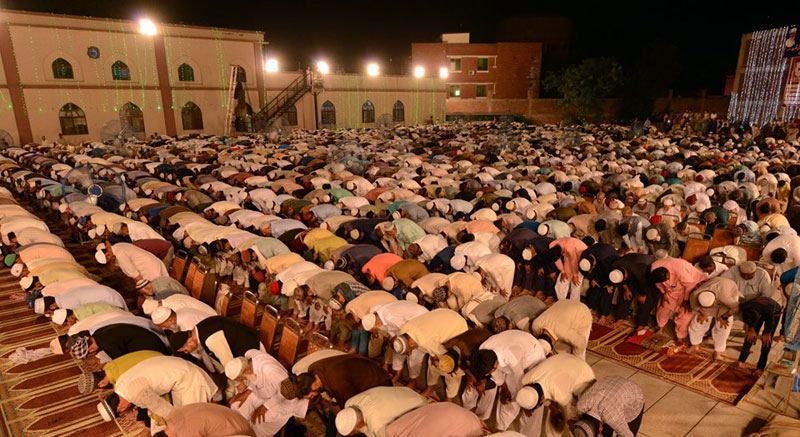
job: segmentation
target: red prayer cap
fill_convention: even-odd
[[[649,220],[651,224],[654,224],[661,223],[662,219],[660,215],[653,215]]]

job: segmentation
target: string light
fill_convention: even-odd
[[[783,56],[784,48],[783,44],[787,33],[788,27],[753,32],[747,55],[747,62],[742,79],[742,85],[738,93],[732,93],[728,114],[728,119],[747,121],[754,125],[761,126],[777,118],[780,104],[783,76],[787,62]]]

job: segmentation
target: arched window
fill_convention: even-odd
[[[88,130],[87,123],[84,111],[78,106],[71,103],[67,103],[60,108],[59,115],[59,119],[61,127],[61,133],[64,135],[84,135],[88,134]]]
[[[295,105],[291,105],[286,111],[286,118],[288,125],[292,126],[296,126],[298,124],[297,121],[297,110]]]
[[[368,99],[362,106],[362,123],[374,123],[375,119],[375,111],[374,106]]]
[[[194,82],[194,75],[193,68],[189,65],[183,62],[178,68],[178,77],[179,81],[184,82]]]
[[[143,139],[145,130],[143,114],[139,107],[131,102],[124,104],[119,112],[120,120],[128,123],[132,127],[137,138]]]
[[[322,104],[321,111],[321,123],[331,125],[336,124],[336,117],[335,106],[329,101],[327,101]]]
[[[118,60],[112,64],[112,76],[114,80],[130,80],[130,70],[128,66],[123,62]]]
[[[190,101],[183,106],[181,112],[182,114],[183,130],[199,130],[203,129],[202,110],[194,103]]]
[[[69,62],[62,58],[58,58],[52,62],[52,67],[53,75],[55,79],[73,79],[74,77],[72,66]]]
[[[404,122],[404,104],[398,99],[393,106],[392,118],[393,122]]]
[[[237,68],[236,73],[236,81],[239,82],[246,83],[247,81],[246,70],[241,66],[237,65],[236,68]]]

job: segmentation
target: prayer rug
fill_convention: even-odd
[[[713,352],[703,349],[696,355],[687,353],[676,347],[675,341],[666,336],[656,333],[641,339],[639,344],[627,340],[632,330],[630,326],[615,327],[611,323],[603,324],[594,323],[591,331],[588,349],[596,354],[625,364],[717,400],[734,405],[750,390],[757,380],[751,375],[756,366],[749,365],[743,370],[736,368],[736,361],[720,362],[712,360]]]
[[[68,355],[49,355],[39,360],[15,365],[8,357],[19,348],[36,349],[49,347],[49,342],[57,335],[56,326],[45,317],[36,315],[21,299],[11,299],[12,295],[20,292],[17,278],[12,276],[4,267],[0,271],[0,436],[64,436],[109,437],[137,435],[140,430],[134,430],[129,423],[122,421],[103,422],[96,408],[101,396],[107,393],[90,393],[82,396],[78,391],[77,381],[82,371],[83,364],[75,361]],[[100,282],[121,292],[130,306],[135,309],[135,292],[132,285],[118,273],[111,273],[96,263],[90,251],[95,248],[74,243],[70,234],[61,223],[50,220],[46,221],[51,231],[59,236],[79,263],[87,267],[89,272],[101,278]]]

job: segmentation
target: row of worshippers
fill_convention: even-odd
[[[708,213],[709,188],[681,197],[704,176],[682,168],[652,166],[682,182],[660,185],[655,175],[645,195],[658,194],[666,210],[635,227],[629,236],[623,218],[635,218],[624,204],[634,204],[646,214],[652,201],[619,196],[628,190],[634,194],[645,182],[616,167],[606,174],[609,190],[587,171],[582,182],[545,167],[519,177],[522,182],[543,181],[525,186],[501,175],[494,166],[482,167],[468,160],[426,169],[418,157],[390,157],[417,172],[395,171],[394,178],[378,177],[380,171],[347,180],[321,177],[320,166],[315,170],[320,188],[300,174],[249,191],[271,198],[259,204],[238,190],[254,175],[237,183],[237,169],[211,168],[212,175],[193,170],[174,184],[146,179],[161,171],[149,161],[129,164],[150,172],[126,178],[133,190],[156,198],[129,199],[121,209],[127,224],[107,226],[100,212],[78,202],[63,202],[58,206],[69,220],[92,237],[123,234],[137,218],[169,233],[165,235],[198,255],[228,253],[212,261],[222,274],[229,269],[234,280],[251,286],[258,282],[259,294],[296,316],[306,317],[312,329],[338,330],[350,337],[352,349],[366,355],[371,338],[364,326],[341,326],[360,321],[373,305],[389,301],[389,295],[415,301],[430,308],[441,307],[459,311],[472,325],[504,325],[502,316],[494,324],[493,309],[524,297],[534,298],[533,305],[578,298],[585,292],[592,309],[608,308],[610,290],[628,296],[629,308],[636,291],[637,319],[647,325],[651,310],[656,310],[658,327],[664,327],[675,306],[689,302],[688,296],[674,296],[655,305],[658,295],[639,293],[625,268],[609,270],[609,275],[584,282],[593,266],[581,267],[583,253],[603,244],[627,255],[679,254],[682,210],[674,204],[684,205],[690,219],[703,214],[710,223],[718,221]],[[442,184],[440,192],[421,186],[416,179],[424,174],[437,175],[439,184],[454,167],[463,182],[458,187]],[[175,207],[164,201],[180,201],[202,190],[221,200],[200,208]],[[579,354],[584,350],[588,331],[564,335]],[[755,233],[776,242],[783,226],[761,226]],[[593,208],[597,212],[581,234],[578,210]],[[734,194],[752,199],[749,175],[745,174]],[[645,268],[642,272],[669,283],[669,271]],[[684,339],[685,311],[675,314],[678,336]],[[322,220],[310,210],[320,206],[335,214]],[[515,326],[525,330],[535,314],[515,320]],[[108,242],[97,253],[97,259],[109,261]],[[364,284],[383,287],[386,292],[368,292]],[[30,189],[45,192],[44,183],[35,181]],[[288,160],[283,167],[310,171]],[[665,295],[674,291],[674,286],[655,287]],[[594,286],[598,280],[606,282],[604,295]],[[746,217],[754,208],[740,208],[738,216]],[[577,162],[564,170],[583,172]],[[248,246],[249,240],[260,235],[268,236]],[[42,197],[54,207],[50,191]],[[769,259],[780,265],[780,253]],[[173,181],[177,174],[158,175]],[[200,190],[180,188],[191,183]],[[262,214],[247,207],[279,214]],[[724,181],[714,185],[723,193]],[[319,265],[339,270],[325,272]],[[338,182],[347,189],[329,187]],[[505,187],[521,185],[515,192]],[[239,229],[220,225],[234,223]],[[782,224],[777,217],[769,224]],[[587,240],[593,229],[597,236]],[[616,305],[622,315],[624,305]]]

